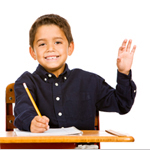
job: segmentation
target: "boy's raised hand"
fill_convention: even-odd
[[[49,118],[48,118],[45,116],[39,117],[41,116],[35,116],[31,122],[30,129],[31,132],[36,133],[42,133],[49,129],[49,124],[48,126],[49,122]]]
[[[119,48],[117,62],[118,71],[127,75],[128,75],[132,65],[133,59],[134,54],[136,49],[136,45],[133,46],[132,51],[130,51],[131,46],[132,42],[131,38],[128,43],[127,45],[127,39],[125,39],[122,44],[123,45]]]

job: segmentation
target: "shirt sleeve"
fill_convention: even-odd
[[[24,81],[27,85],[32,96],[34,100],[36,100],[35,97],[34,92],[35,94],[34,89],[35,89],[34,86],[31,76],[31,74],[27,72],[25,72],[15,83],[15,88],[14,86],[15,92],[15,96],[16,100],[15,101],[14,113],[15,117],[14,125],[21,130],[30,131],[30,125],[32,120],[37,114],[27,94],[23,86]]]
[[[99,83],[98,88],[99,86],[97,93],[97,99],[96,106],[97,110],[108,112],[116,112],[120,114],[125,114],[129,112],[133,105],[136,94],[136,86],[132,79],[132,72],[131,69],[129,75],[127,75],[123,74],[118,71],[117,72],[117,82],[116,89],[113,88],[104,81],[106,80],[99,80]]]

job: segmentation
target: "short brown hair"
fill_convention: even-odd
[[[73,43],[73,36],[72,38],[71,28],[68,22],[67,21],[67,20],[60,16],[55,14],[46,14],[48,15],[44,15],[40,17],[35,21],[31,27],[30,31],[29,32],[29,43],[32,48],[33,48],[33,44],[35,39],[35,37],[38,27],[42,26],[43,25],[49,25],[53,24],[58,26],[64,33],[68,41],[69,46],[72,41]]]

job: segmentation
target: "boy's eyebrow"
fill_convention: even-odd
[[[42,38],[44,39],[38,39],[36,43],[40,42],[38,41],[43,41],[47,39]],[[55,37],[52,39],[64,39],[61,37]]]
[[[64,39],[61,37],[54,37],[56,38],[52,38],[55,39]]]
[[[39,39],[35,42],[38,43],[40,41],[44,41],[46,39]]]

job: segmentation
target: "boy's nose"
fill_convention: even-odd
[[[50,45],[47,47],[47,51],[51,51],[49,52],[55,51],[54,45]]]

